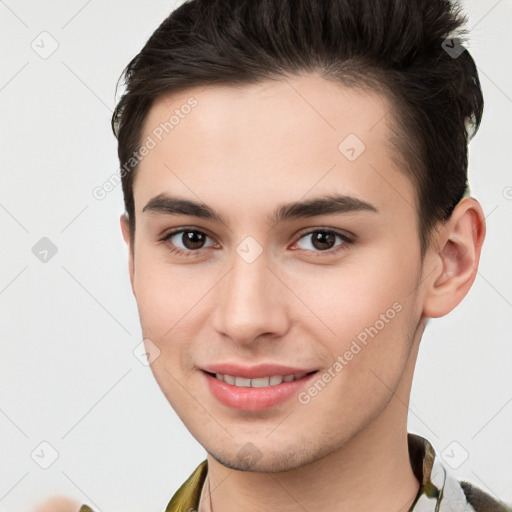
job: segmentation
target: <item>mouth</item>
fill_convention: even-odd
[[[266,410],[284,403],[304,389],[319,370],[295,369],[268,365],[250,368],[235,367],[225,365],[221,367],[210,368],[201,370],[210,392],[217,401],[231,409],[253,412]]]
[[[245,388],[249,387],[256,388],[263,388],[277,386],[283,383],[288,383],[299,380],[306,376],[317,372],[316,370],[309,372],[302,372],[297,374],[265,376],[254,378],[249,378],[219,373],[204,372],[212,377],[233,386]]]

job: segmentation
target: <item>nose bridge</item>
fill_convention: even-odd
[[[254,258],[254,252],[251,256],[251,247],[247,252],[247,245],[241,243],[233,257],[231,269],[222,281],[215,308],[215,327],[218,332],[228,335],[235,341],[242,342],[249,342],[262,334],[280,336],[286,328],[285,312],[280,303],[277,279],[267,267],[268,260],[262,252]]]

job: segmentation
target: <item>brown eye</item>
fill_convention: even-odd
[[[200,253],[202,249],[215,245],[213,241],[208,245],[204,245],[210,237],[201,231],[192,229],[179,229],[168,234],[161,240],[171,245],[171,252],[183,255],[196,255],[196,253]]]
[[[347,236],[332,230],[318,230],[311,231],[302,235],[297,243],[299,249],[305,250],[310,252],[317,253],[316,255],[321,255],[320,253],[325,253],[332,254],[352,241]],[[308,240],[309,237],[309,242],[304,243],[302,247],[298,244],[303,240]],[[340,243],[336,243],[337,239],[341,241]]]
[[[181,240],[186,249],[195,250],[193,249],[198,249],[202,248],[203,244],[205,243],[206,235],[197,231],[184,231],[181,236]]]
[[[312,236],[311,242],[313,246],[317,249],[322,250],[327,250],[332,248],[336,240],[336,235],[330,232],[318,231],[320,232],[315,232]]]

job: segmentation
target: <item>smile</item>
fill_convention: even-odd
[[[201,371],[207,388],[212,396],[216,401],[232,410],[255,412],[270,409],[279,405],[283,405],[303,390],[318,371],[272,365],[264,365],[248,368],[235,365],[219,365],[214,368],[210,367]]]
[[[228,384],[239,387],[246,387],[261,388],[279,385],[284,382],[288,383],[302,378],[307,374],[303,372],[295,375],[277,375],[250,379],[248,378],[238,376],[234,376],[226,374],[216,373],[215,378]]]

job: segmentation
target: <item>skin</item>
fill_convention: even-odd
[[[37,506],[31,510],[34,512],[64,512],[77,511],[80,507],[80,503],[76,501],[63,496],[53,496]]]
[[[193,95],[198,104],[140,163],[134,185],[136,230],[131,241],[126,216],[121,217],[122,232],[129,249],[129,271],[144,336],[161,350],[150,366],[160,388],[187,428],[208,453],[209,475],[201,509],[227,512],[243,510],[407,511],[420,487],[410,468],[407,444],[407,407],[419,344],[427,319],[446,315],[465,297],[475,279],[485,228],[482,208],[473,197],[461,200],[448,223],[439,226],[422,262],[417,227],[417,198],[413,183],[397,164],[388,141],[392,109],[384,96],[338,85],[311,74],[235,88],[227,86],[201,87],[157,98],[145,121],[142,141]],[[294,398],[262,412],[237,411],[220,403],[210,392],[199,369],[207,364],[231,362],[247,365],[274,363],[327,371],[366,327],[372,326],[397,302],[402,309],[306,406]],[[378,212],[362,211],[275,223],[266,218],[284,203],[314,198],[336,192],[372,203]],[[143,211],[144,205],[161,193],[204,203],[224,216],[225,223],[193,217]],[[353,234],[354,242],[333,241],[331,255],[314,245],[311,233],[324,228]],[[351,132],[363,141],[367,149],[352,163],[338,149],[339,143]],[[185,245],[181,233],[162,243],[161,238],[174,227],[206,233],[203,249]],[[261,245],[262,253],[249,265],[235,249],[249,235]],[[238,454],[250,441],[260,455],[245,463]],[[192,257],[171,253],[173,245],[197,254]]]

